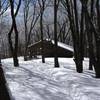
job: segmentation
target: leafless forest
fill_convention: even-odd
[[[27,60],[28,51],[28,47],[31,43],[32,44],[41,40],[42,42],[46,39],[49,39],[54,40],[55,46],[55,58],[54,63],[55,61],[55,67],[59,67],[58,57],[56,53],[58,43],[57,42],[59,41],[69,45],[73,46],[74,52],[74,59],[76,66],[76,71],[80,73],[84,72],[83,71],[83,63],[84,57],[88,57],[89,59],[89,70],[90,70],[94,69],[96,77],[100,79],[100,0],[0,0],[0,58],[2,59],[6,58],[13,57],[14,65],[15,67],[19,66],[18,56],[24,56],[24,60]],[[45,63],[44,50],[43,44],[41,45],[42,51],[42,62]]]

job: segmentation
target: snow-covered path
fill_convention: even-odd
[[[60,63],[60,68],[54,68],[53,58],[47,58],[45,64],[41,63],[41,59],[37,59],[25,62],[24,63],[23,58],[19,58],[20,60],[20,67],[18,68],[14,68],[13,66],[12,59],[6,59],[2,61],[4,68],[5,73],[9,87],[11,90],[12,94],[15,99],[16,100],[100,100],[100,80],[98,79],[93,78],[91,77],[95,74],[91,71],[86,70],[88,66],[87,61],[88,63],[87,59],[84,64],[84,73],[80,74],[75,72],[75,66],[73,60],[69,58],[61,58],[59,59]]]

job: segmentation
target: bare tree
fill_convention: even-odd
[[[3,100],[11,100],[10,94],[9,94],[6,81],[2,67],[0,65],[0,99]]]
[[[9,7],[9,0],[0,0],[0,16],[4,14],[7,10]]]
[[[7,0],[0,0],[0,24],[1,22],[2,16],[7,10],[9,6],[9,4]],[[1,64],[1,54],[0,56],[0,66]],[[0,29],[0,33],[1,35],[1,31]],[[1,45],[1,44],[0,43],[0,45]]]
[[[21,0],[19,0],[15,14],[14,12],[14,1],[13,0],[9,0],[10,2],[11,11],[12,25],[10,30],[8,34],[8,39],[11,52],[13,57],[14,65],[15,66],[19,66],[17,55],[18,51],[18,32],[16,23],[16,19],[15,19],[17,15],[21,4]],[[13,33],[13,28],[14,30],[15,35],[15,39],[14,43],[15,42],[13,47],[13,42],[11,38],[11,36]]]
[[[67,22],[68,19],[66,17],[66,21],[65,19],[62,23],[60,22],[58,22],[58,29],[59,27],[58,31],[59,30],[58,34],[59,32],[58,36],[58,40],[64,43],[66,43],[67,39],[72,36],[68,33],[70,33],[70,28]],[[68,42],[70,42],[69,39]]]
[[[86,28],[88,41],[89,47],[89,70],[93,70],[93,65],[94,59],[95,57],[93,47],[94,49],[93,42],[93,32],[91,27],[90,26],[88,20],[87,22],[88,18],[86,16],[85,18]],[[93,22],[94,16],[94,2],[95,4],[94,0],[91,0],[91,6],[90,13],[91,19]],[[87,4],[85,4],[85,7],[87,7]],[[84,7],[84,6],[83,5],[83,7]]]
[[[54,0],[54,37],[55,49],[55,58],[54,59],[55,67],[59,67],[58,59],[57,52],[58,43],[57,34],[57,13],[59,4],[59,0]]]
[[[1,53],[0,55],[0,99],[5,100],[10,100],[11,99],[8,91],[6,81],[2,67],[1,60]],[[1,13],[2,3],[1,5],[1,0],[0,1],[0,18],[3,13]]]
[[[85,31],[87,33],[87,37],[89,46],[89,51],[90,65],[89,69],[92,69],[92,65],[94,66],[95,72],[97,78],[100,78],[100,66],[99,68],[100,64],[100,33],[99,35],[100,31],[100,7],[99,0],[93,1],[95,0],[91,0],[90,3],[88,1],[90,0],[80,0],[81,4],[81,17],[79,17],[79,13],[78,6],[76,0],[63,0],[62,2],[67,11],[70,24],[71,31],[73,40],[74,50],[74,54],[76,66],[77,72],[79,72],[79,73],[83,71],[83,66],[82,68],[83,64],[82,64],[83,62],[84,54],[83,50],[84,52],[84,35]],[[90,9],[87,7],[90,6]]]
[[[84,44],[83,46],[84,42],[84,12],[82,7],[81,14],[81,20],[78,19],[80,19],[78,13],[79,15],[78,11],[80,11],[78,9],[77,0],[62,0],[62,2],[67,12],[69,20],[71,32],[72,37],[73,41],[74,51],[74,59],[76,66],[76,68],[77,72],[82,73],[83,71],[83,64],[84,50]]]
[[[90,29],[91,35],[89,32],[90,35],[87,37],[91,37],[87,39],[89,39],[89,40],[90,48],[93,50],[91,52],[92,56],[91,54],[92,62],[93,66],[94,64],[95,73],[97,78],[100,78],[100,66],[99,68],[100,64],[100,33],[99,35],[100,31],[100,25],[99,27],[100,23],[100,17],[99,19],[100,13],[100,7],[99,0],[96,0],[96,4],[95,6],[96,10],[95,11],[96,15],[95,13],[96,18],[95,20],[92,16],[94,15],[91,14],[90,16],[87,6],[88,1],[81,0],[82,5],[84,6],[85,14],[85,19],[88,24],[86,24],[86,27]],[[92,34],[94,37],[95,44],[94,45],[93,40],[91,38],[92,38]],[[95,54],[94,51],[93,53],[94,49],[93,47],[92,49],[93,45],[95,46]],[[90,42],[91,42],[93,43],[91,44]],[[95,24],[93,23],[96,22]],[[93,1],[92,2],[93,4]],[[91,39],[91,41],[90,40]]]
[[[42,44],[41,45],[42,51],[41,49],[42,57],[42,63],[45,63],[44,53],[44,49],[42,48],[44,48],[43,41],[43,16],[45,8],[46,0],[38,0],[39,7],[40,11],[40,25],[41,37]]]
[[[28,44],[29,45],[32,33],[32,31],[34,28],[39,18],[40,14],[38,13],[37,12],[37,6],[36,8],[37,3],[36,5],[37,2],[32,2],[32,0],[28,0],[28,1],[25,0],[24,3],[24,21],[25,35],[25,49],[24,56],[24,60],[27,60],[27,56],[28,50],[27,52],[28,48]],[[31,10],[31,15],[30,12],[30,8]],[[29,5],[32,4],[32,6]]]

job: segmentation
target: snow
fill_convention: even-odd
[[[71,47],[73,46],[70,46],[61,42],[58,42],[58,46],[68,50],[74,52],[73,48]],[[52,40],[53,45],[54,44],[54,40]]]
[[[60,68],[54,68],[54,59],[52,58],[46,58],[46,63],[42,64],[41,59],[35,59],[28,61],[24,62],[22,57],[19,58],[20,62],[20,67],[17,68],[13,67],[13,61],[11,58],[2,60],[3,67],[8,84],[9,87],[11,92],[14,99],[15,100],[100,100],[100,79],[93,78],[94,74],[94,72],[88,70],[88,59],[85,59],[84,62],[84,72],[80,74],[75,71],[75,65],[73,59],[74,58],[59,58],[60,66]]]

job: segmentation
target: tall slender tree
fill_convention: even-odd
[[[86,29],[87,32],[86,32],[87,33],[87,38],[88,38],[88,45],[89,45],[89,70],[93,70],[93,62],[94,62],[94,58],[96,57],[94,56],[94,49],[93,48],[95,47],[93,46],[93,31],[92,31],[92,28],[90,26],[88,22],[88,20],[87,17],[85,17]],[[94,0],[91,0],[91,9],[90,9],[90,16],[91,16],[91,19],[93,21],[93,18],[94,18],[94,4],[95,3]],[[84,6],[87,7],[87,6]],[[87,4],[86,4],[87,5]]]
[[[100,64],[100,17],[99,19],[100,13],[100,7],[99,0],[96,0],[96,6],[95,4],[96,11],[95,9],[96,14],[95,15],[95,19],[92,19],[89,13],[87,6],[88,0],[84,1],[85,0],[81,0],[82,5],[84,6],[85,14],[85,19],[87,23],[86,22],[86,27],[90,29],[91,35],[90,33],[87,34],[90,34],[88,37],[90,36],[90,38],[93,34],[94,38],[95,44],[93,44],[93,40],[92,40],[88,42],[90,43],[92,41],[92,45],[94,45],[95,46],[95,53],[92,52],[93,56],[92,54],[92,63],[93,63],[96,76],[96,78],[100,78],[100,66],[99,68]],[[93,48],[91,48],[93,52],[94,48]],[[96,22],[95,24],[93,23]]]
[[[29,45],[32,33],[32,31],[34,28],[40,16],[39,12],[38,15],[36,10],[37,8],[36,9],[37,5],[36,7],[37,3],[38,2],[32,2],[32,0],[27,0],[29,1],[25,0],[24,3],[24,26],[25,30],[24,28],[25,32],[25,45],[24,58],[25,62],[27,59],[28,49],[28,45]],[[33,9],[32,13],[31,11],[32,14],[30,14],[30,10],[32,6]],[[30,5],[31,3],[32,5],[31,7]],[[30,25],[29,23],[30,21]]]
[[[41,48],[42,58],[42,63],[45,63],[44,52],[44,48],[43,39],[44,41],[43,36],[44,38],[43,29],[43,16],[45,8],[46,0],[38,0],[38,2],[40,10],[40,26],[41,38],[41,44],[42,42],[41,46],[42,50]]]
[[[9,0],[10,2],[11,11],[12,25],[10,30],[8,34],[8,39],[10,47],[11,52],[13,57],[14,65],[14,66],[18,67],[16,66],[19,66],[18,57],[17,59],[18,47],[18,32],[17,28],[16,19],[15,19],[17,15],[21,4],[21,0],[19,0],[15,14],[14,12],[14,0]],[[13,28],[14,30],[15,35],[15,39],[14,43],[15,42],[13,47],[13,42],[11,36],[13,33]]]
[[[55,55],[54,59],[55,67],[59,67],[58,57],[57,52],[58,43],[57,34],[57,12],[59,4],[59,0],[54,0],[54,36],[55,50]]]
[[[7,10],[9,6],[9,5],[8,1],[4,0],[5,1],[1,0],[0,1],[0,24],[1,22],[2,16]],[[1,63],[1,54],[0,56],[0,65]],[[1,34],[1,30],[0,32]],[[5,5],[5,3],[6,3],[6,4]],[[1,44],[0,43],[0,45],[1,45]]]
[[[1,11],[1,0],[0,1],[0,13]],[[1,54],[0,56],[0,67],[1,65]],[[0,17],[1,17],[1,16],[0,15]]]
[[[0,56],[0,99],[3,100],[11,100],[7,87],[6,81],[2,67],[1,60],[1,53]],[[1,15],[1,8],[2,8],[1,4],[1,0],[0,1],[0,18],[3,13]]]
[[[83,60],[84,54],[83,56],[84,52],[84,44],[83,46],[84,42],[84,37],[83,39],[84,35],[84,18],[83,14],[84,16],[84,11],[82,7],[81,14],[81,19],[80,21],[79,16],[78,7],[77,0],[62,0],[62,4],[63,4],[67,12],[70,25],[71,33],[73,42],[74,52],[74,59],[76,66],[76,68],[77,72],[82,73],[83,71]]]

